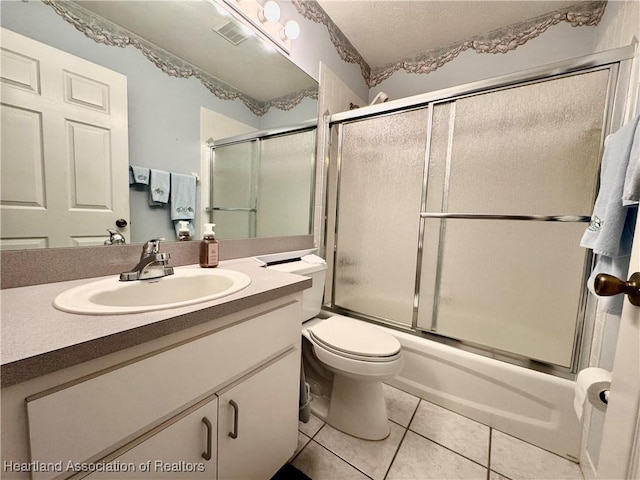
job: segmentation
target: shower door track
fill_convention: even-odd
[[[636,44],[624,47],[478,82],[331,115],[327,121],[329,127],[338,126],[336,204],[334,222],[333,245],[327,245],[326,231],[321,241],[327,253],[332,249],[330,300],[323,308],[331,312],[341,313],[436,341],[485,356],[561,377],[573,379],[588,355],[584,354],[589,346],[585,344],[584,329],[587,310],[593,306],[588,300],[586,285],[593,263],[593,256],[589,250],[586,255],[572,355],[569,367],[538,360],[492,347],[446,336],[418,327],[417,320],[423,245],[424,222],[426,218],[560,222],[590,222],[590,216],[574,215],[521,215],[427,212],[425,208],[431,134],[431,119],[434,106],[467,97],[513,87],[599,70],[607,69],[611,70],[604,115],[600,155],[602,151],[604,138],[608,133],[622,125],[625,113],[624,104],[636,48]],[[342,125],[355,121],[414,110],[428,107],[429,113],[421,212],[417,253],[416,285],[414,299],[413,319],[410,325],[353,311],[335,304],[336,264],[337,248],[339,241],[338,223],[340,199],[340,184],[342,156]],[[325,164],[325,192],[329,189],[328,160]],[[442,261],[438,253],[438,265]],[[326,151],[330,152],[330,146],[326,146]]]
[[[328,121],[330,125],[403,111],[424,107],[431,103],[439,103],[493,90],[559,77],[588,70],[592,68],[601,68],[620,63],[626,71],[627,80],[630,75],[632,62],[637,45],[633,44],[627,46],[530,69],[490,79],[479,81],[404,98],[331,115]],[[624,98],[616,99],[616,108],[623,110]],[[613,115],[620,120],[624,112],[618,111]]]
[[[455,219],[490,220],[532,221],[557,222],[575,222],[588,223],[592,220],[590,216],[558,215],[517,215],[495,214],[458,213],[421,212],[419,217],[424,218]]]

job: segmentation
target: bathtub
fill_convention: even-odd
[[[397,377],[386,382],[391,385],[489,426],[576,462],[579,456],[582,428],[573,409],[574,386],[575,382],[485,357],[420,337],[381,327],[401,342],[405,362],[403,369]]]

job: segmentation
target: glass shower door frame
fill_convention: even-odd
[[[317,129],[317,120],[313,119],[295,125],[252,132],[222,139],[209,143],[209,174],[210,178],[209,205],[205,210],[208,214],[209,223],[214,223],[214,215],[216,211],[231,212],[249,212],[249,238],[255,238],[257,234],[258,210],[258,200],[259,194],[258,189],[260,166],[260,162],[262,158],[262,140],[310,131]],[[256,142],[255,155],[252,159],[251,190],[250,207],[225,206],[213,205],[214,193],[214,180],[215,152],[216,148],[232,146],[250,142]],[[314,166],[311,170],[310,188],[311,192],[309,211],[309,232],[312,232],[314,207],[313,202],[316,177],[316,170]]]
[[[335,211],[328,211],[327,227],[332,229],[323,239],[327,252],[333,251],[330,268],[331,276],[325,299],[327,310],[342,313],[429,338],[470,351],[566,378],[573,378],[586,359],[589,346],[585,339],[585,319],[593,308],[593,302],[589,302],[586,290],[586,282],[592,267],[591,251],[586,252],[581,295],[570,367],[552,364],[478,344],[440,335],[436,332],[421,330],[418,326],[418,313],[425,226],[427,218],[474,218],[540,221],[588,221],[588,217],[554,218],[543,216],[520,215],[514,216],[432,212],[426,211],[433,115],[435,106],[471,96],[554,79],[606,69],[610,71],[600,149],[602,153],[604,137],[623,123],[625,99],[630,78],[635,45],[506,76],[374,106],[333,115],[329,120],[330,127],[337,129],[337,158],[334,188],[336,192]],[[339,215],[343,136],[343,125],[355,121],[425,107],[429,109],[427,139],[419,232],[416,244],[416,274],[413,318],[410,326],[349,310],[335,303],[336,273],[336,259],[339,241],[338,221]],[[441,225],[437,264],[440,271],[442,260],[442,239],[444,230]],[[330,162],[326,161],[325,171],[326,191],[330,191]],[[445,181],[445,200],[448,186]],[[327,244],[327,237],[333,244]],[[436,272],[436,289],[438,276]]]

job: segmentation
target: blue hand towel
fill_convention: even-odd
[[[635,143],[640,116],[637,116],[616,132],[605,139],[605,146],[601,165],[600,188],[590,223],[582,238],[580,245],[591,249],[598,255],[594,269],[587,283],[589,290],[595,294],[593,285],[596,275],[600,273],[607,273],[626,280],[637,211],[637,206],[623,202],[627,174],[630,166],[635,169],[634,163],[638,163],[638,158],[632,158],[632,152],[638,152],[638,147]],[[621,312],[623,301],[622,296],[599,298],[601,304],[607,312],[617,314]],[[630,173],[629,178],[633,181],[634,175]]]
[[[134,181],[136,184],[140,184],[149,185],[150,168],[142,167],[131,165],[131,169],[133,173]]]
[[[163,206],[168,203],[169,199],[170,185],[170,173],[162,170],[152,169],[150,171],[149,198],[149,206]]]
[[[640,201],[640,120],[636,129],[632,147],[630,154],[629,163],[627,170],[623,192],[623,205],[637,205]]]
[[[194,219],[195,215],[196,195],[196,178],[191,175],[171,173],[171,190],[170,194],[171,208],[171,220],[189,220]]]
[[[595,203],[591,221],[581,240],[581,246],[592,249],[596,254],[614,257],[630,255],[632,240],[628,235],[623,235],[628,208],[622,204],[624,186],[635,135],[640,115],[614,133],[606,138],[601,168],[600,189]]]

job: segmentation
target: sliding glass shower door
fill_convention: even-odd
[[[335,237],[333,248],[333,280],[330,304],[335,310],[452,340],[517,363],[537,362],[569,371],[576,366],[576,355],[584,314],[584,285],[591,258],[579,244],[595,199],[602,144],[611,113],[611,100],[617,78],[617,66],[608,66],[449,97],[389,113],[342,121],[331,125],[338,132]]]
[[[427,132],[428,109],[423,109],[345,124],[342,131],[339,188],[339,211],[337,217],[337,242],[334,293],[334,302],[344,308],[400,324],[411,325],[413,316],[417,245]]]
[[[297,128],[283,132],[258,132],[252,135],[222,140],[212,147],[210,208],[211,221],[216,224],[216,232],[219,239],[232,239],[282,236],[306,234],[310,232],[312,219],[312,205],[315,177],[315,162],[316,132],[315,127]]]
[[[541,216],[587,219],[590,214],[595,196],[609,78],[608,69],[469,97],[436,107],[434,126],[446,148],[432,148],[429,158],[429,186],[442,185],[442,191],[428,197],[426,213],[446,214],[441,218],[425,217],[425,247],[422,259],[418,328],[479,345],[566,367],[571,365],[585,271],[586,251],[578,246],[586,223],[539,221]],[[483,218],[483,215],[510,216],[519,220]],[[447,218],[447,214],[471,214],[466,218]]]
[[[211,221],[216,224],[216,234],[219,239],[251,238],[256,236],[257,185],[259,144],[258,139],[245,142],[214,147],[211,169]]]

